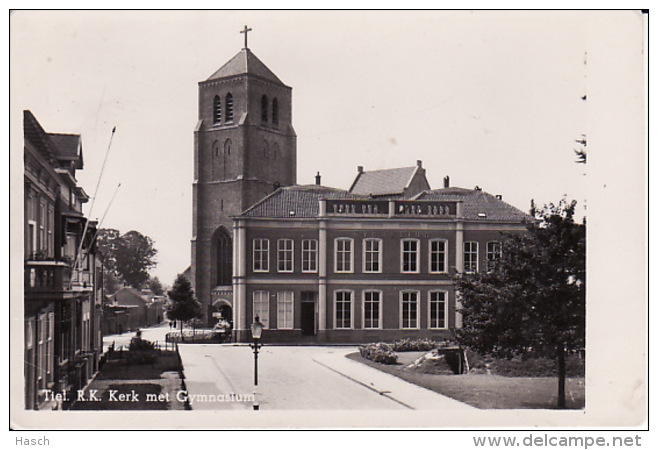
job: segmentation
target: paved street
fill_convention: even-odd
[[[284,409],[399,409],[470,409],[471,407],[345,358],[346,354],[357,350],[352,347],[264,346],[259,353],[259,385],[256,397],[261,409],[279,410]],[[248,396],[253,393],[253,351],[246,345],[186,344],[179,346],[184,368],[185,380],[192,408],[196,410],[213,409],[252,409],[252,403]],[[242,401],[209,401],[213,395],[226,398],[232,393],[242,397]]]
[[[256,399],[262,410],[321,409],[399,410],[418,409],[463,410],[472,407],[346,358],[346,354],[357,351],[356,347],[336,346],[264,346],[259,353],[259,384]],[[246,410],[253,408],[254,380],[254,357],[252,349],[246,345],[234,344],[180,344],[179,348],[183,364],[187,392],[192,408],[196,410],[218,410],[223,409]],[[142,337],[147,340],[164,342],[166,334],[171,331],[167,322],[159,326],[142,329]],[[135,332],[130,332],[119,335],[104,336],[104,346],[105,350],[113,343],[117,346],[128,345]]]

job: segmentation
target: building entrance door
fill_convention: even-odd
[[[316,335],[316,292],[302,292],[301,313],[301,325],[302,335],[307,336],[312,336]]]

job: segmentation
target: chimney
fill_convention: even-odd
[[[445,176],[444,179],[444,188],[449,188],[450,186],[450,180],[449,176]]]
[[[422,160],[417,160],[416,163],[417,167],[422,168]]]
[[[359,173],[363,173],[364,171],[364,167],[362,166],[357,166],[357,172]]]
[[[319,186],[320,184],[321,186],[321,176],[319,172],[318,171],[315,177],[315,184]]]

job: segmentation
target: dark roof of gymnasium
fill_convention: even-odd
[[[320,198],[337,199],[368,199],[370,196],[352,194],[345,190],[316,185],[301,185],[280,188],[244,212],[242,216],[246,217],[269,218],[316,218],[319,213],[319,202]],[[465,219],[479,221],[493,221],[520,222],[532,220],[529,215],[490,194],[480,190],[452,187],[441,189],[423,191],[412,199],[417,200],[448,201],[462,201],[462,213]]]
[[[366,171],[359,173],[349,191],[351,193],[357,195],[371,195],[375,196],[403,194],[404,188],[408,187],[417,168],[415,167],[408,167]]]
[[[467,189],[456,187],[447,188],[423,191],[415,196],[414,199],[421,200],[446,201],[462,201],[462,214],[464,218],[468,220],[495,221],[517,221],[532,220],[530,216],[517,208],[507,203],[493,195],[478,189]]]
[[[282,81],[261,61],[248,49],[243,49],[208,78],[206,81],[235,76],[248,74],[277,83],[277,84],[284,85]]]
[[[28,110],[24,110],[24,134],[25,138],[35,144],[46,157],[56,159],[60,165],[64,162],[68,165],[72,160],[76,169],[83,169],[83,161],[81,141],[81,136],[77,134],[49,133],[45,131],[33,114]]]
[[[319,198],[364,198],[364,196],[355,195],[351,194],[345,190],[327,187],[313,184],[314,185],[299,185],[279,188],[271,194],[245,211],[242,215],[248,217],[279,218],[313,218],[318,216],[319,212]],[[294,214],[290,213],[294,210]]]

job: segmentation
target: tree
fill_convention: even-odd
[[[196,318],[202,317],[202,309],[201,305],[196,298],[194,292],[190,283],[184,275],[178,274],[176,279],[172,288],[168,293],[169,298],[169,302],[166,309],[168,320],[175,320],[180,322],[181,336],[181,341],[183,338],[183,322]]]
[[[552,204],[537,213],[535,222],[528,225],[528,233],[509,235],[503,243],[501,257],[490,272],[458,276],[457,285],[462,300],[463,326],[457,333],[458,342],[480,352],[501,357],[510,357],[518,354],[529,353],[554,358],[558,367],[558,408],[565,408],[565,387],[566,373],[565,354],[582,349],[585,344],[585,225],[574,222],[575,201],[568,203],[563,199],[557,206]]]
[[[149,278],[148,285],[149,289],[153,292],[153,294],[160,296],[164,295],[164,288],[159,279],[156,275],[155,277],[151,278]]]
[[[152,239],[136,231],[130,231],[122,235],[116,229],[100,229],[96,238],[96,245],[104,256],[104,265],[106,272],[111,274],[125,283],[137,289],[141,289],[150,278],[148,270],[157,264],[155,257],[158,251],[154,248]]]

